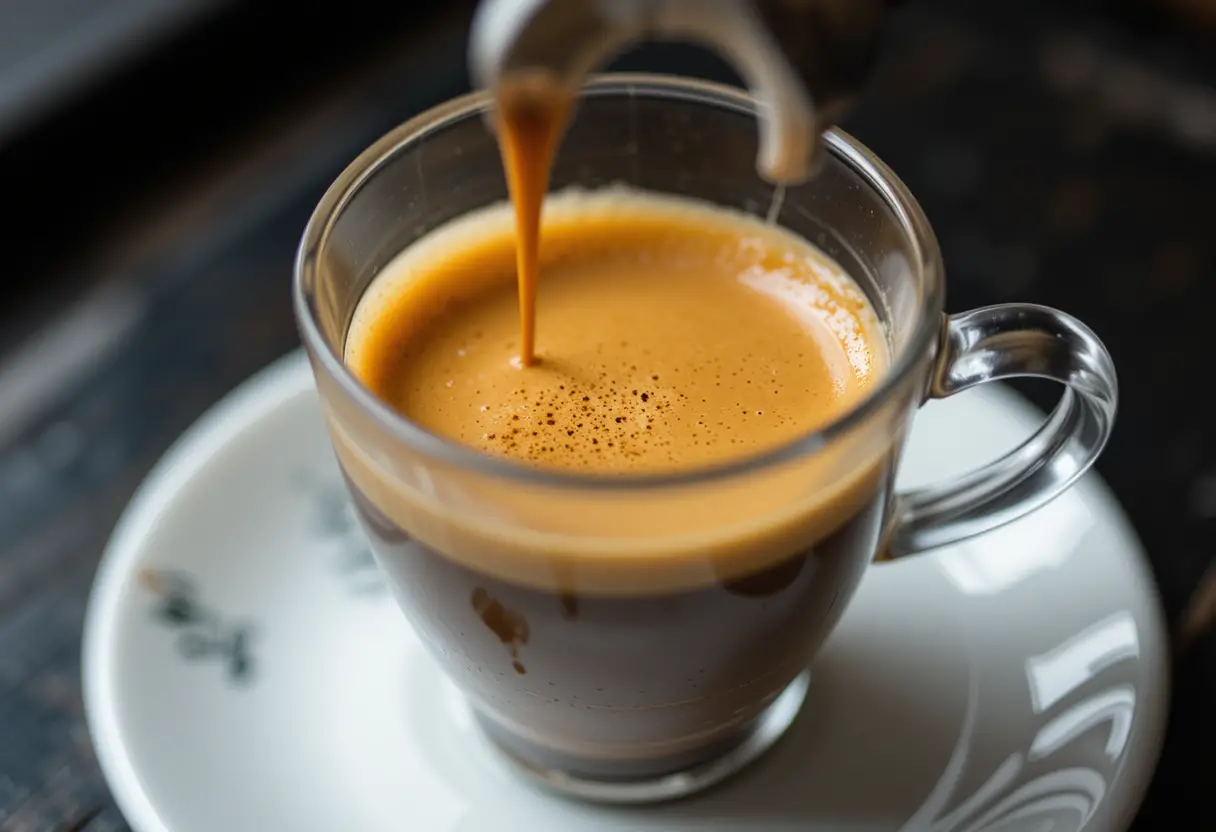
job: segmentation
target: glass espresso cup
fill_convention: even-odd
[[[844,132],[828,133],[826,165],[816,178],[781,194],[755,174],[757,102],[740,90],[691,80],[645,76],[603,76],[587,86],[552,171],[553,189],[618,185],[694,198],[773,218],[820,248],[853,275],[879,314],[891,357],[887,373],[860,404],[821,430],[746,461],[667,475],[620,477],[540,470],[455,444],[412,423],[368,392],[342,362],[352,312],[371,281],[402,250],[446,221],[508,197],[498,147],[487,125],[488,97],[477,93],[446,103],[402,125],[361,155],[327,191],[305,231],[294,274],[294,305],[333,443],[364,528],[408,621],[470,704],[485,733],[522,771],[565,794],[601,801],[642,802],[688,795],[736,771],[778,739],[797,714],[807,690],[808,664],[845,609],[870,563],[954,542],[1017,519],[1058,495],[1091,465],[1109,437],[1116,408],[1117,381],[1108,352],[1088,328],[1062,311],[1013,303],[945,317],[942,261],[933,232],[912,195],[884,164]],[[988,466],[936,487],[898,494],[892,486],[902,442],[917,406],[983,382],[1020,376],[1051,378],[1066,385],[1060,402],[1037,434]]]

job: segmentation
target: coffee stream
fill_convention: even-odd
[[[537,285],[539,281],[542,214],[553,161],[573,105],[573,97],[567,88],[542,73],[513,78],[501,87],[496,98],[497,134],[516,225],[516,258],[521,338],[519,361],[524,368],[537,362],[535,342]],[[784,204],[786,189],[783,183],[774,189],[766,218],[767,225],[775,226]]]
[[[496,102],[499,140],[509,192],[514,209],[517,237],[517,272],[521,334],[519,361],[525,367],[535,364],[535,312],[539,265],[542,208],[549,182],[551,167],[572,102],[572,96],[563,88],[547,77],[539,75],[513,79],[499,90]]]

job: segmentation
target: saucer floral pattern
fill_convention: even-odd
[[[236,685],[249,685],[253,680],[255,668],[251,647],[253,628],[249,623],[229,619],[204,603],[195,578],[183,571],[144,569],[137,574],[138,583],[153,599],[152,610],[154,621],[176,633],[177,653],[188,662],[214,661],[220,664],[228,681]]]

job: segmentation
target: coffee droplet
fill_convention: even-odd
[[[579,599],[573,593],[562,593],[560,596],[560,601],[563,619],[574,620],[578,617],[579,609]]]
[[[495,599],[483,588],[478,587],[472,592],[471,601],[474,610],[483,622],[508,650],[514,670],[521,675],[527,671],[519,659],[519,648],[528,642],[530,635],[529,627],[525,619],[519,614],[505,607],[502,603]]]

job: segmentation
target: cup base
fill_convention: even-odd
[[[627,805],[651,804],[681,799],[705,790],[736,774],[775,745],[795,721],[807,697],[810,681],[810,671],[804,671],[790,683],[755,721],[738,735],[709,749],[700,750],[696,754],[656,761],[652,768],[655,773],[625,778],[562,767],[547,766],[519,751],[516,739],[507,735],[493,720],[477,715],[476,720],[494,748],[526,779],[562,796],[591,802]]]

